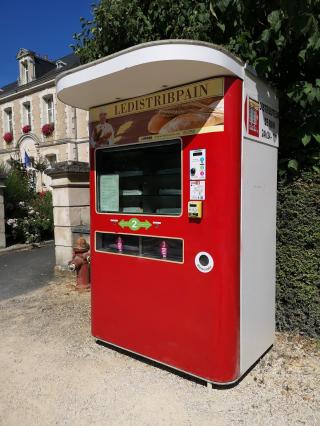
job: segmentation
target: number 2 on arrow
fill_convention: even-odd
[[[133,230],[137,230],[141,227],[139,227],[139,223],[137,219],[131,219],[131,229]]]

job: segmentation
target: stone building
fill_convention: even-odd
[[[20,49],[16,56],[17,62],[18,80],[12,83],[0,88],[0,162],[10,165],[10,158],[19,159],[34,173],[36,188],[39,191],[50,189],[51,179],[48,175],[34,171],[34,164],[45,162],[51,168],[56,162],[69,161],[88,161],[89,152],[87,123],[88,119],[87,112],[64,104],[58,100],[56,94],[55,79],[58,74],[79,65],[79,58],[73,54],[68,55],[54,61],[50,60],[46,57],[42,57],[30,50]]]

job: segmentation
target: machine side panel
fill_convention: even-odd
[[[241,254],[240,275],[241,279],[240,288],[240,373],[243,374],[272,344],[274,339],[275,319],[275,289],[276,231],[277,173],[277,162],[279,139],[278,99],[275,92],[263,82],[252,75],[247,74],[244,81],[243,104],[243,129],[241,177]]]

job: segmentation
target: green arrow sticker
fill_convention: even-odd
[[[122,219],[119,223],[118,221],[119,226],[123,229],[123,228],[127,227],[133,231],[136,231],[140,229],[141,228],[149,229],[152,225],[151,224],[148,220],[144,221],[140,221],[139,219],[135,218],[131,218],[130,220],[126,221],[125,221]]]

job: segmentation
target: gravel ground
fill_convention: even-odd
[[[202,425],[320,425],[320,382],[319,343],[311,340],[279,333],[274,347],[237,386],[229,389],[208,389],[202,384],[140,361],[95,343],[90,334],[90,293],[77,293],[73,290],[74,278],[64,277],[41,289],[0,302],[0,384],[0,425],[128,425]]]

